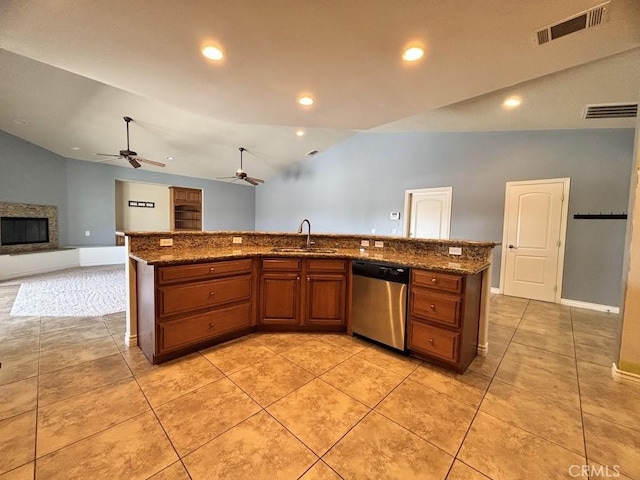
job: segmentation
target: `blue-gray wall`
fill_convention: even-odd
[[[205,230],[253,230],[255,223],[255,189],[209,180],[152,172],[145,170],[67,159],[0,130],[0,201],[52,205],[58,206],[61,245],[113,245],[115,240],[115,179],[199,188],[204,190],[204,214],[203,225]],[[87,229],[92,233],[88,238],[84,233]]]
[[[624,242],[626,223],[620,220],[573,220],[574,213],[626,211],[632,160],[634,129],[619,130],[584,130],[460,133],[361,133],[319,154],[292,171],[270,180],[258,189],[256,195],[256,230],[294,231],[302,218],[310,218],[314,232],[370,233],[376,227],[376,234],[390,235],[392,227],[402,233],[402,222],[389,221],[389,212],[403,211],[405,189],[453,186],[451,238],[502,241],[506,181],[571,177],[571,186],[563,290],[563,298],[610,305],[619,305]],[[499,285],[501,248],[494,249],[494,287]]]

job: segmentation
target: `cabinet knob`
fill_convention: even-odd
[[[295,278],[297,279],[295,280],[300,281],[300,277],[299,276]]]
[[[213,267],[210,268],[210,273],[214,273],[215,272],[215,268]]]
[[[431,304],[430,307],[431,310],[435,310],[435,305],[433,304]]]
[[[213,329],[215,326],[215,324],[213,323],[209,323],[209,329]]]
[[[209,296],[214,296],[215,294],[214,290],[213,292],[212,290],[209,294]]]
[[[429,343],[433,345],[434,341],[433,338],[430,338],[429,341]]]
[[[436,278],[432,278],[431,281],[434,285],[435,284],[437,283],[437,279]]]
[[[307,276],[306,280],[308,281],[306,282],[310,282],[310,277]]]

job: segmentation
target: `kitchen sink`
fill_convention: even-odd
[[[291,253],[336,253],[336,249],[325,248],[309,247],[310,248],[302,247],[276,247],[271,250],[272,252]]]

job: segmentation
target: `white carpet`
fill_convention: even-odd
[[[78,268],[20,279],[21,285],[10,314],[16,316],[99,316],[124,311],[126,307],[125,272],[122,265],[97,267]]]

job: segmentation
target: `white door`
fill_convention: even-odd
[[[503,293],[507,295],[552,302],[559,302],[561,295],[561,287],[566,229],[569,179],[553,179],[525,182],[508,182],[506,187],[505,218],[502,264]]]
[[[423,238],[448,239],[450,234],[451,203],[452,195],[452,187],[443,187],[441,188],[434,188],[414,190],[407,190],[405,194],[405,235],[414,238]]]

